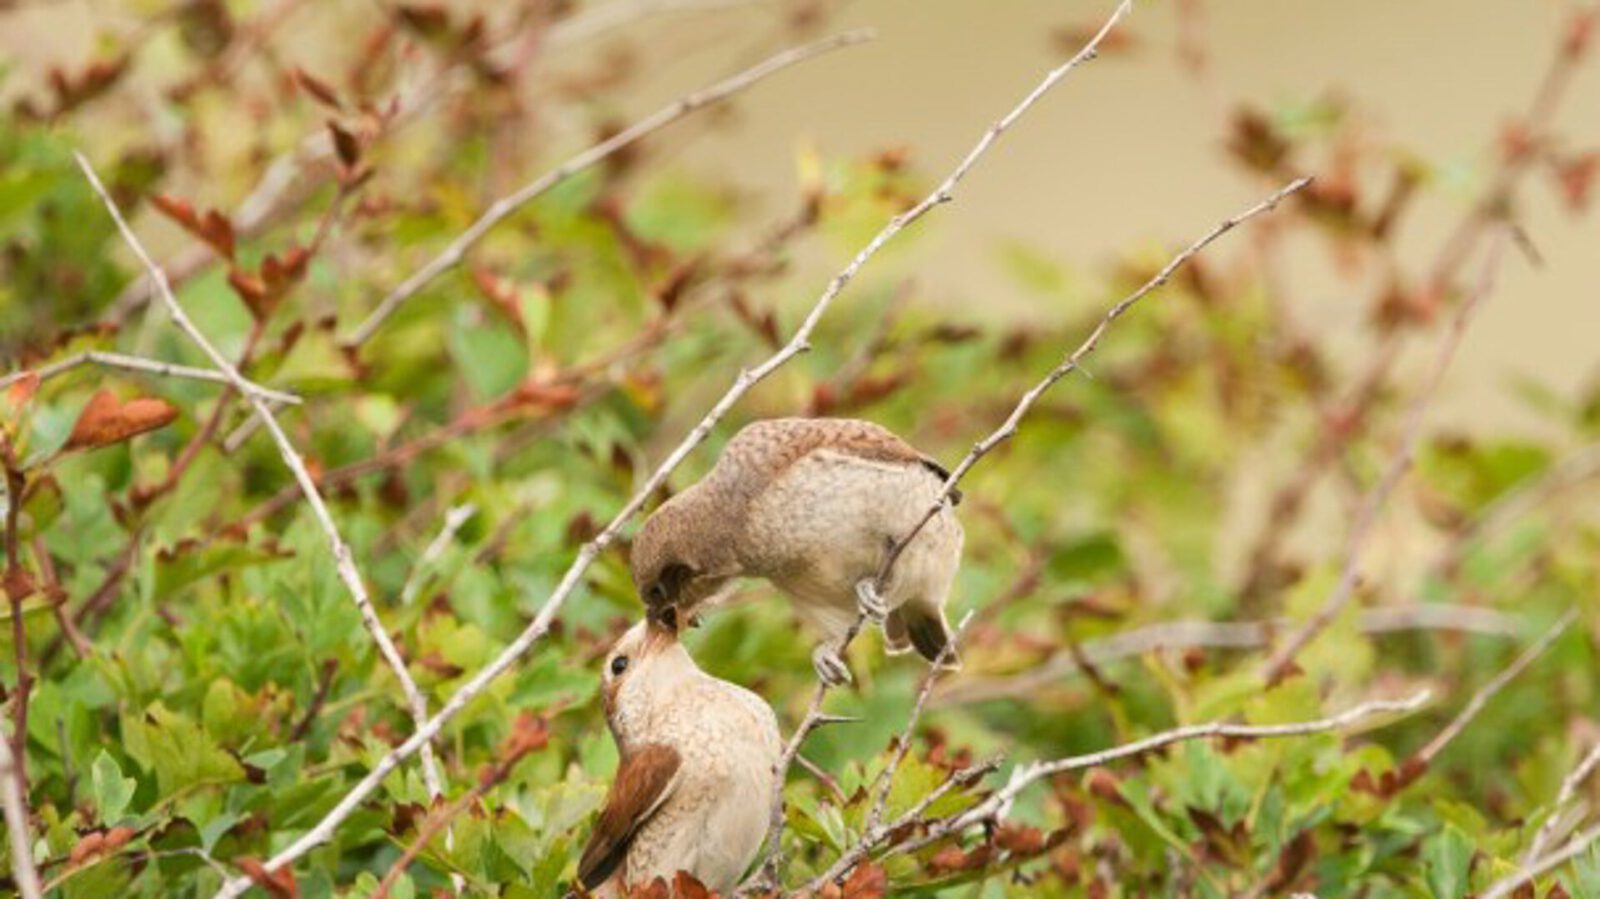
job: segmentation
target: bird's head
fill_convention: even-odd
[[[605,657],[602,670],[602,697],[607,718],[619,742],[625,745],[648,724],[651,710],[674,695],[679,684],[699,673],[698,668],[680,642],[678,632],[678,612],[669,608],[657,613],[653,613],[634,625],[619,638]]]
[[[630,554],[630,568],[636,588],[652,615],[670,607],[689,615],[702,602],[717,593],[732,580],[731,548],[714,510],[701,510],[693,505],[689,494],[680,494],[662,505],[647,519],[634,538]]]

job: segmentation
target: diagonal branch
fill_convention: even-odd
[[[1380,480],[1365,498],[1347,542],[1344,563],[1334,589],[1318,612],[1271,655],[1262,669],[1262,675],[1268,684],[1276,683],[1287,674],[1297,654],[1331,624],[1353,597],[1367,545],[1388,499],[1412,467],[1427,411],[1438,390],[1477,309],[1492,291],[1506,241],[1503,233],[1490,249],[1477,282],[1470,293],[1461,303],[1439,347],[1438,354],[1424,386],[1408,410],[1399,444]]]
[[[1273,635],[1289,623],[1286,619],[1219,621],[1180,619],[1133,628],[1080,644],[1081,659],[1066,651],[1058,652],[1025,671],[1012,675],[968,678],[938,691],[933,701],[935,708],[1036,695],[1041,690],[1060,685],[1065,679],[1082,670],[1084,661],[1095,667],[1152,652],[1198,648],[1225,650],[1255,649],[1268,645]],[[1418,604],[1364,610],[1359,627],[1367,635],[1429,630],[1504,637],[1519,633],[1519,620],[1491,609],[1455,604]]]
[[[716,103],[781,70],[836,49],[858,44],[872,38],[869,31],[851,31],[780,53],[755,66],[711,86],[685,96],[588,149],[494,203],[435,258],[411,275],[384,297],[374,311],[342,341],[347,348],[356,348],[367,342],[401,306],[439,276],[455,267],[490,230],[536,197],[652,133],[700,109]]]
[[[1573,608],[1566,613],[1538,639],[1528,646],[1505,668],[1475,693],[1452,721],[1414,755],[1414,760],[1421,764],[1409,766],[1417,770],[1429,764],[1482,710],[1490,700],[1545,652],[1571,625],[1577,619],[1577,609]]]
[[[922,838],[897,850],[909,853],[960,832],[973,825],[998,819],[1022,791],[1034,782],[1068,772],[1094,768],[1185,741],[1216,737],[1235,739],[1271,739],[1315,734],[1341,730],[1381,714],[1405,714],[1415,711],[1429,700],[1430,691],[1422,690],[1403,700],[1375,700],[1360,704],[1330,717],[1295,723],[1264,725],[1247,725],[1219,722],[1179,727],[1113,748],[1089,754],[1027,764],[1014,771],[1006,785],[972,808],[940,821],[930,827]]]
[[[81,153],[75,153],[77,162],[127,242],[147,271],[175,324],[206,354],[213,364],[251,405],[274,439],[284,463],[291,471],[327,538],[338,574],[360,612],[364,626],[378,646],[380,653],[399,681],[413,718],[419,723],[427,719],[426,701],[406,667],[404,660],[383,626],[368,596],[367,589],[353,558],[303,461],[274,416],[268,402],[257,393],[250,391],[248,383],[231,361],[217,349],[193,323],[172,291],[165,274],[154,262],[135,235],[89,162]],[[422,747],[423,775],[431,796],[442,796],[443,788],[430,745]]]
[[[962,478],[984,456],[1016,433],[1020,422],[1042,396],[1058,381],[1081,368],[1082,361],[1095,350],[1112,323],[1128,311],[1143,297],[1164,285],[1176,271],[1212,242],[1254,216],[1273,210],[1286,198],[1307,186],[1312,181],[1311,177],[1302,177],[1285,186],[1258,204],[1222,222],[1171,259],[1153,278],[1109,309],[1083,343],[1033,387],[1024,394],[1002,425],[978,443],[951,472],[938,496],[915,527],[895,544],[886,556],[877,575],[878,589],[883,590],[890,571],[904,549],[945,504]]]
[[[1094,56],[1096,44],[1131,7],[1131,0],[1123,0],[1103,29],[1082,52],[1051,72],[1008,114],[988,130],[948,178],[916,206],[894,217],[827,285],[787,344],[758,366],[742,371],[725,393],[636,491],[634,496],[594,538],[583,546],[533,621],[497,657],[464,684],[433,717],[427,720],[411,737],[385,755],[316,825],[265,863],[268,873],[284,867],[330,838],[333,833],[400,763],[426,745],[449,721],[542,638],[593,562],[617,539],[621,529],[746,393],[777,369],[809,348],[810,336],[835,299],[865,266],[893,237],[938,206],[952,201],[955,187],[1004,133],[1041,99],[1043,95],[1077,65]],[[247,877],[226,882],[217,897],[236,897],[251,886]]]
[[[1562,848],[1534,862],[1526,864],[1519,870],[1497,881],[1481,894],[1480,899],[1502,899],[1513,894],[1524,884],[1564,864],[1587,850],[1596,840],[1600,840],[1600,825],[1595,825],[1575,836]]]
[[[1600,764],[1600,739],[1563,780],[1549,815],[1536,834],[1523,858],[1523,865],[1531,865],[1538,861],[1555,837],[1565,810],[1576,799],[1578,789]]]

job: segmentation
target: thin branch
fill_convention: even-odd
[[[1523,865],[1530,865],[1538,860],[1555,837],[1565,810],[1574,800],[1580,787],[1600,764],[1600,739],[1595,744],[1563,781],[1547,818],[1540,827],[1523,858]]]
[[[1492,290],[1506,241],[1503,235],[1490,249],[1477,282],[1472,291],[1461,303],[1439,347],[1437,356],[1424,386],[1408,409],[1401,437],[1392,459],[1378,482],[1365,498],[1346,545],[1344,562],[1336,586],[1318,612],[1273,653],[1262,668],[1262,675],[1268,684],[1275,684],[1288,672],[1298,653],[1328,627],[1353,597],[1367,546],[1388,499],[1411,468],[1422,433],[1425,417],[1476,311]]]
[[[289,743],[297,743],[307,735],[325,706],[338,670],[338,658],[330,657],[323,662],[321,673],[312,697],[299,721],[292,730],[289,737]]]
[[[41,899],[40,881],[33,859],[31,829],[25,795],[17,783],[15,759],[8,741],[0,738],[0,798],[9,839],[12,877],[21,899]]]
[[[368,596],[366,586],[353,558],[302,459],[275,418],[269,405],[260,395],[250,392],[248,384],[232,363],[195,326],[172,291],[164,273],[153,261],[135,235],[89,162],[81,153],[75,153],[78,164],[110,214],[122,235],[146,269],[175,324],[208,356],[212,363],[247,400],[268,429],[277,445],[281,457],[299,484],[327,539],[340,579],[344,583],[360,613],[365,627],[399,682],[413,717],[419,724],[427,719],[426,701],[409,672],[398,650],[384,628]],[[442,796],[443,788],[430,744],[421,748],[423,775],[431,796]]]
[[[1242,650],[1263,647],[1290,622],[1286,619],[1222,622],[1203,620],[1175,620],[1127,630],[1079,645],[1084,659],[1096,666],[1157,651],[1198,648]],[[1415,631],[1443,631],[1505,637],[1519,633],[1520,620],[1491,609],[1451,604],[1421,604],[1365,610],[1359,626],[1364,633],[1373,635]],[[1020,674],[1005,677],[967,678],[945,690],[936,691],[935,707],[1031,696],[1083,670],[1079,659],[1063,650]]]
[[[798,892],[802,895],[819,895],[819,891],[829,883],[838,883],[890,836],[921,821],[929,808],[953,789],[969,787],[998,768],[1000,761],[996,759],[965,768],[956,772],[895,819],[887,824],[873,824],[866,828],[860,839],[842,854],[826,871],[815,878]]]
[[[402,305],[439,276],[455,267],[470,249],[494,227],[536,197],[652,133],[700,109],[716,103],[747,88],[774,73],[817,56],[871,39],[870,31],[852,31],[782,52],[743,72],[680,99],[588,149],[493,204],[437,256],[393,289],[355,330],[341,342],[349,349],[365,344]]]
[[[1415,754],[1414,759],[1425,767],[1465,728],[1490,700],[1548,649],[1576,620],[1578,610],[1574,608],[1569,610],[1537,640],[1531,644],[1509,665],[1476,692],[1453,720],[1431,740]]]
[[[1588,849],[1596,840],[1600,840],[1600,825],[1595,825],[1575,836],[1561,849],[1532,864],[1525,865],[1518,871],[1495,882],[1481,895],[1479,899],[1502,899],[1513,894],[1519,887],[1535,878],[1559,867]]]
[[[902,849],[911,852],[957,833],[974,824],[997,820],[1021,792],[1034,782],[1068,772],[1098,767],[1180,742],[1215,737],[1238,739],[1266,739],[1308,735],[1340,730],[1380,714],[1414,712],[1429,700],[1430,692],[1423,690],[1403,700],[1375,700],[1360,704],[1336,715],[1304,722],[1268,725],[1246,725],[1218,722],[1174,728],[1128,744],[1089,754],[1027,764],[1014,771],[1007,784],[977,805],[932,826],[924,837]]]
[[[803,890],[807,893],[814,892],[819,885],[850,870],[891,833],[916,820],[939,798],[955,786],[968,786],[998,767],[998,760],[971,767],[955,774],[887,826],[882,821],[896,773],[908,754],[915,730],[926,706],[934,685],[945,670],[944,665],[953,657],[960,638],[973,618],[970,610],[963,618],[923,678],[906,725],[897,736],[895,750],[890,760],[869,786],[876,789],[860,838],[846,850],[828,871]],[[782,890],[782,840],[784,821],[782,791],[789,765],[781,763],[776,768],[776,792],[769,830],[766,861],[759,867],[760,874],[752,878],[750,888],[758,890]],[[799,745],[819,721],[818,709],[826,688],[821,683],[810,711],[785,749],[785,759],[798,757]]]
[[[1600,443],[1593,443],[1570,454],[1540,475],[1513,486],[1480,511],[1450,541],[1432,568],[1433,573],[1443,576],[1458,568],[1469,550],[1486,538],[1502,530],[1512,522],[1525,516],[1550,498],[1564,494],[1568,489],[1600,475]]]
[[[470,502],[448,509],[443,526],[418,559],[411,571],[400,593],[400,603],[404,606],[414,602],[430,569],[434,567],[461,527],[476,514],[476,506]]]
[[[1095,350],[1112,323],[1130,309],[1142,298],[1165,284],[1176,271],[1212,242],[1254,216],[1275,209],[1280,202],[1309,184],[1312,178],[1302,177],[1281,188],[1266,199],[1237,215],[1225,220],[1174,257],[1149,281],[1109,309],[1082,344],[1023,395],[1001,426],[976,444],[951,472],[938,496],[915,527],[897,542],[885,557],[877,576],[878,587],[882,589],[893,566],[905,548],[946,503],[960,481],[977,462],[997,446],[1015,435],[1021,420],[1054,384],[1072,372],[1080,370],[1082,361]]]
[[[945,666],[954,656],[957,647],[973,616],[970,610],[961,620],[947,642],[922,679],[913,707],[906,724],[897,738],[895,751],[889,762],[878,776],[878,788],[867,818],[867,830],[871,831],[880,824],[883,812],[887,805],[895,775],[909,752],[914,734],[935,684],[946,670]]]
[[[488,792],[503,781],[523,758],[547,745],[548,731],[546,722],[526,715],[518,721],[511,736],[499,751],[499,757],[485,768],[472,788],[456,800],[435,810],[419,826],[415,836],[398,859],[392,864],[370,899],[386,899],[397,881],[432,839],[444,830],[448,842],[453,819],[464,810],[481,800]],[[465,882],[458,873],[452,872],[451,878],[459,895]]]
[[[123,354],[91,350],[76,354],[33,370],[20,371],[0,378],[0,389],[31,374],[36,374],[42,382],[81,366],[90,364],[160,376],[198,380],[227,385],[233,384],[224,372],[203,369]],[[284,405],[301,405],[302,398],[294,394],[265,387],[249,381],[241,381],[244,391],[274,403]]]
[[[1092,56],[1095,43],[1128,11],[1132,0],[1123,0],[1107,25],[1083,52],[1052,72],[1005,117],[988,130],[955,171],[918,205],[894,218],[830,281],[788,343],[756,368],[743,370],[726,392],[665,459],[618,513],[589,543],[585,543],[533,621],[497,657],[459,688],[440,710],[403,743],[386,754],[316,825],[264,864],[269,873],[287,865],[330,838],[334,830],[361,804],[403,760],[414,754],[493,681],[505,672],[546,633],[551,623],[597,557],[615,541],[621,529],[744,395],[778,368],[809,348],[809,337],[834,300],[873,256],[893,237],[934,208],[952,200],[955,187],[999,137],[1074,67]],[[225,882],[218,897],[237,897],[251,885],[246,877]]]

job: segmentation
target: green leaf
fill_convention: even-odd
[[[1469,884],[1469,876],[1474,851],[1471,843],[1465,834],[1452,825],[1447,825],[1443,830],[1426,840],[1423,845],[1422,854],[1426,882],[1434,897],[1446,899],[1459,899],[1466,894]]]
[[[449,345],[455,362],[480,401],[499,397],[518,385],[527,375],[530,359],[527,347],[515,330],[495,316],[485,316],[480,307],[463,304],[454,311],[449,332]]]
[[[137,787],[137,782],[132,778],[124,777],[119,765],[109,753],[102,749],[96,757],[91,767],[91,784],[94,803],[99,813],[101,823],[109,826],[118,822],[126,811]]]

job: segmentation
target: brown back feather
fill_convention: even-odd
[[[594,890],[610,878],[625,859],[635,833],[655,812],[670,791],[681,762],[678,752],[668,745],[648,744],[625,756],[621,762],[599,818],[580,859],[577,876],[586,890]]]

